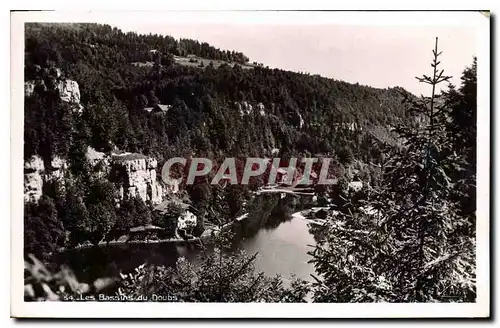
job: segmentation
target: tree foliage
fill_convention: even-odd
[[[117,186],[99,177],[84,157],[88,146],[107,152],[117,149],[155,157],[160,165],[168,158],[198,156],[220,161],[226,156],[263,157],[277,149],[282,159],[320,154],[337,159],[341,184],[327,191],[336,202],[338,211],[332,212],[313,253],[318,279],[313,286],[315,300],[325,302],[472,301],[475,297],[475,263],[476,95],[476,60],[463,73],[461,86],[457,89],[453,86],[439,96],[434,87],[449,80],[439,68],[437,47],[433,51],[432,74],[417,79],[432,86],[431,97],[416,98],[401,88],[378,89],[312,75],[267,68],[261,65],[245,66],[249,59],[242,53],[219,49],[198,41],[155,35],[141,35],[98,24],[26,24],[25,77],[35,85],[34,92],[25,98],[24,158],[39,154],[48,165],[56,155],[70,160],[69,174],[63,178],[64,186],[56,186],[36,204],[25,203],[25,251],[43,257],[68,243],[74,245],[89,239],[96,245],[110,233],[127,231],[133,226],[151,223],[170,229],[176,225],[176,211],[169,217],[155,214],[138,198],[126,199],[117,205]],[[196,267],[182,259],[174,268],[140,268],[133,277],[124,279],[121,292],[138,295],[146,290],[161,294],[176,293],[185,301],[304,301],[310,286],[301,280],[294,281],[291,288],[284,288],[280,279],[266,277],[253,269],[254,254],[225,254],[231,246],[221,228],[242,211],[249,189],[241,186],[212,186],[203,181],[187,190],[201,217],[218,225],[220,234],[215,241],[216,252],[202,259],[202,264]],[[56,85],[65,79],[77,80],[80,89],[82,114],[61,99]],[[371,187],[367,192],[347,192],[352,167]],[[175,57],[193,55],[211,60],[209,65],[181,65]],[[168,111],[143,110],[159,104],[170,105]],[[199,220],[196,235],[203,231],[204,220]]]
[[[473,69],[465,69],[460,93],[456,93],[453,88],[440,99],[435,92],[435,86],[450,79],[439,68],[437,41],[433,52],[432,75],[418,78],[420,82],[429,84],[433,89],[430,97],[410,100],[414,112],[423,117],[421,125],[399,125],[396,129],[405,146],[398,150],[392,150],[383,166],[382,184],[372,190],[366,199],[356,204],[346,204],[347,209],[332,218],[332,223],[327,227],[328,231],[313,253],[315,266],[320,276],[316,284],[315,300],[331,302],[365,302],[380,301],[399,302],[460,301],[465,302],[474,301],[476,293],[475,280],[475,212],[463,212],[461,203],[473,201],[468,192],[475,193],[475,163],[470,161],[470,153],[475,144],[475,137],[469,132],[474,122],[469,121],[461,132],[462,144],[458,145],[452,136],[462,117],[476,110],[471,107],[474,89],[471,74]],[[464,175],[468,177],[469,188],[467,193],[463,191]],[[458,108],[465,101],[469,106]]]

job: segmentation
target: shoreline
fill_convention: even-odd
[[[68,251],[73,251],[97,247],[104,247],[112,245],[141,244],[179,243],[192,243],[194,242],[203,245],[203,241],[211,238],[215,235],[219,233],[219,229],[214,226],[207,229],[198,237],[190,238],[192,239],[175,238],[148,240],[126,240],[122,241],[118,240],[108,241],[110,242],[101,241],[97,244],[88,244],[78,245],[74,247],[61,247],[54,253],[62,253]],[[314,225],[318,219],[314,219],[306,218],[305,216],[312,212],[315,212],[315,210],[328,209],[328,206],[324,207],[314,207],[291,214],[293,218],[300,218],[308,221]],[[260,195],[262,191],[265,193],[279,193],[301,195],[301,192],[297,193],[294,189],[279,189],[272,187],[273,188],[256,191],[256,195]],[[236,224],[243,221],[249,217],[249,213],[245,213],[235,218],[221,227],[223,231],[229,229]],[[309,196],[312,194],[304,194]]]
[[[70,251],[86,249],[96,247],[104,247],[112,245],[137,244],[149,244],[172,243],[191,243],[195,242],[203,244],[203,240],[211,239],[212,233],[218,233],[218,229],[208,228],[198,237],[187,239],[179,238],[175,238],[148,240],[126,240],[122,241],[118,240],[108,241],[110,242],[102,241],[95,245],[93,244],[86,244],[80,245],[73,247],[62,247],[57,250],[56,253],[61,253],[66,251]],[[222,227],[223,230],[230,228],[235,224],[242,221],[248,217],[249,213],[246,213],[242,215],[229,222]]]
[[[149,244],[172,243],[178,243],[185,242],[189,243],[196,242],[202,242],[202,238],[197,237],[189,239],[173,238],[166,239],[148,240],[119,241],[112,241],[108,242],[102,241],[95,245],[93,244],[86,244],[80,245],[73,247],[62,247],[57,250],[57,253],[61,253],[67,251],[79,250],[84,249],[96,247],[103,247],[112,245],[135,244]]]

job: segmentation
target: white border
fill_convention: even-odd
[[[148,317],[218,318],[223,317],[325,318],[420,317],[484,317],[489,315],[489,117],[490,110],[489,75],[490,69],[489,46],[489,19],[479,13],[463,12],[282,12],[157,12],[24,12],[12,14],[11,19],[11,244],[11,287],[11,315],[18,317],[117,317],[121,318]],[[186,23],[191,22],[249,24],[325,24],[400,25],[466,25],[477,32],[478,38],[478,121],[478,173],[477,180],[478,200],[477,223],[477,276],[478,296],[476,304],[388,304],[384,303],[362,304],[274,304],[235,304],[149,303],[55,303],[51,302],[33,303],[23,301],[23,266],[22,251],[23,173],[22,138],[24,90],[23,85],[24,21],[79,22],[105,22],[111,25],[118,20],[133,21],[161,22],[167,18],[171,21]]]

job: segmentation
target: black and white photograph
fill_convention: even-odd
[[[488,317],[490,313],[489,241],[490,115],[490,15],[489,11],[341,12],[330,11],[146,12],[15,12],[11,13],[11,135],[11,263],[12,267],[11,316],[18,317],[273,317]]]

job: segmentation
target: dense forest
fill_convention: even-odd
[[[473,242],[475,234],[475,160],[476,63],[465,70],[459,88],[452,86],[441,94],[419,99],[401,88],[379,89],[317,76],[248,64],[249,59],[242,53],[214,48],[206,43],[157,35],[142,35],[99,24],[34,24],[26,24],[25,46],[25,81],[35,81],[35,91],[25,98],[24,154],[26,160],[37,154],[48,164],[56,156],[69,160],[69,169],[64,178],[64,188],[58,183],[46,186],[39,202],[25,204],[25,252],[44,258],[63,246],[76,245],[85,240],[97,242],[114,230],[123,231],[133,226],[151,223],[164,227],[172,223],[139,199],[126,199],[118,209],[115,205],[116,185],[95,175],[85,156],[88,146],[105,153],[115,150],[139,153],[156,158],[160,164],[172,157],[193,155],[221,160],[225,157],[269,157],[276,148],[281,158],[314,156],[318,154],[334,158],[341,173],[352,167],[371,188],[354,196],[341,189],[342,184],[324,192],[335,198],[343,222],[326,228],[330,231],[314,251],[315,266],[322,278],[312,287],[298,280],[289,289],[282,287],[279,281],[262,277],[252,271],[252,256],[231,256],[223,270],[215,270],[217,253],[198,270],[198,287],[179,282],[190,264],[182,263],[176,268],[154,269],[146,275],[167,281],[188,301],[252,301],[263,298],[268,301],[302,301],[310,288],[314,288],[314,298],[317,302],[443,300],[442,293],[462,300],[475,298]],[[250,191],[244,186],[230,186],[224,190],[205,184],[185,190],[207,221],[237,213]],[[81,113],[60,99],[56,85],[62,78],[78,82],[81,95]],[[182,65],[176,58],[189,56],[211,60],[209,65]],[[358,209],[369,204],[387,218],[375,220]],[[275,288],[279,294],[252,295],[243,287],[254,282],[256,293]],[[431,84],[447,82],[435,69],[434,77],[420,82]],[[466,277],[465,282],[444,273],[443,266]],[[159,104],[169,106],[167,113],[144,110]],[[134,294],[141,288],[153,288],[126,284],[125,289]],[[439,216],[434,201],[441,202]],[[234,279],[235,272],[242,272],[241,278]],[[228,279],[222,287],[222,273]],[[385,274],[384,282],[374,279]],[[459,246],[468,247],[466,252],[459,251]],[[213,285],[220,289],[203,290]],[[449,281],[451,290],[443,291]]]
[[[37,153],[49,158],[51,152],[66,156],[74,138],[103,151],[112,147],[154,155],[161,159],[176,153],[179,149],[215,153],[220,151],[240,155],[260,155],[264,151],[277,147],[287,154],[308,153],[336,153],[340,157],[378,158],[375,150],[370,150],[370,133],[353,135],[348,131],[341,131],[344,123],[355,123],[370,130],[370,126],[388,126],[407,116],[401,104],[403,90],[397,88],[385,90],[362,86],[320,77],[257,66],[252,69],[242,69],[234,59],[216,69],[209,65],[203,68],[181,66],[162,58],[173,53],[163,52],[151,55],[150,50],[186,52],[213,59],[222,58],[229,52],[202,45],[198,48],[195,41],[182,40],[178,42],[168,37],[123,33],[108,26],[94,25],[74,25],[68,26],[28,24],[26,32],[26,80],[43,79],[48,86],[52,68],[59,68],[64,76],[77,81],[80,87],[82,104],[86,110],[81,118],[72,117],[62,108],[56,112],[67,125],[79,128],[75,132],[61,122],[48,131],[37,131],[37,127],[29,124],[31,118],[41,120],[39,107],[58,107],[48,95],[38,95],[40,99],[27,99],[27,107],[36,105],[37,111],[27,109],[26,146],[25,157]],[[264,104],[266,116],[255,114],[241,117],[234,102],[247,102],[255,107],[259,103]],[[166,114],[149,115],[141,109],[158,103],[171,105],[172,109]],[[138,67],[130,64],[137,61],[146,61],[154,55],[155,66]],[[300,117],[305,122],[301,128]]]
[[[45,194],[48,207],[40,208],[41,217],[52,216],[52,207],[58,214],[60,223],[72,220],[79,223],[65,223],[65,231],[98,231],[97,240],[116,223],[116,215],[112,200],[116,191],[109,182],[94,179],[85,157],[87,146],[105,152],[116,149],[152,156],[161,164],[168,158],[193,154],[219,160],[229,156],[269,156],[277,148],[282,159],[320,154],[336,158],[339,166],[348,166],[356,159],[366,163],[380,163],[380,144],[393,141],[388,126],[409,117],[401,103],[405,92],[399,89],[382,90],[310,75],[256,66],[251,69],[241,69],[243,55],[228,51],[222,51],[196,41],[152,35],[125,34],[113,27],[93,24],[26,24],[25,81],[36,81],[34,92],[25,99],[25,159],[38,154],[48,164],[55,155],[69,159],[71,176],[63,191],[53,185]],[[55,86],[61,79],[72,79],[79,84],[83,113],[73,111],[71,104],[61,101]],[[184,54],[202,56],[215,60],[229,60],[221,66],[188,67],[175,63],[172,56]],[[86,217],[91,209],[104,214],[103,222],[92,228]],[[148,112],[142,109],[159,104],[171,105],[169,112]],[[132,62],[153,60],[155,65],[138,67]],[[209,197],[197,190],[190,190],[194,199]],[[366,170],[367,179],[372,179],[374,167]],[[36,212],[37,205],[31,205],[26,213]],[[257,110],[258,105],[262,106],[264,115]],[[241,106],[248,111],[241,115]],[[249,112],[249,105],[256,109]]]

